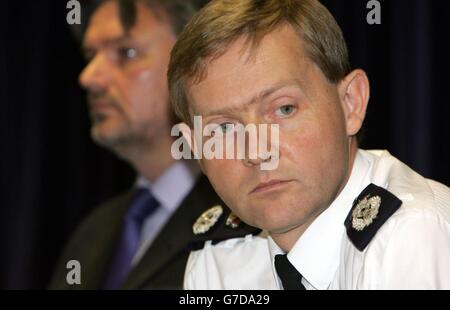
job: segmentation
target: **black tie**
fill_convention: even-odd
[[[275,266],[277,273],[280,278],[282,283],[285,290],[305,290],[305,288],[301,282],[302,276],[297,270],[289,261],[287,258],[287,255],[275,255]]]

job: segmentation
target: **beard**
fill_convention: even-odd
[[[91,128],[91,137],[96,144],[109,149],[113,149],[122,144],[127,143],[133,135],[133,131],[131,123],[120,104],[113,98],[104,92],[90,92],[88,95],[88,101],[90,110]]]

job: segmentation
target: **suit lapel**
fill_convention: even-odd
[[[183,255],[187,255],[190,244],[194,239],[194,235],[192,231],[192,225],[201,213],[205,210],[217,204],[223,204],[210,185],[205,176],[201,175],[193,189],[183,201],[153,243],[146,252],[144,256],[135,268],[131,272],[123,286],[124,289],[135,289],[140,287],[151,280],[154,276],[164,271],[166,266]],[[184,274],[172,275],[179,278],[181,283]]]
[[[108,272],[111,259],[116,246],[116,242],[121,231],[123,215],[127,208],[133,190],[130,190],[111,202],[99,207],[96,216],[92,221],[92,225],[86,225],[90,229],[83,232],[84,242],[79,244],[80,250],[74,250],[74,253],[80,253],[80,260],[82,267],[82,285],[78,288],[83,289],[100,289],[106,272]]]

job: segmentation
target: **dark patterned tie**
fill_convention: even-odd
[[[275,255],[275,266],[277,273],[280,278],[282,283],[285,290],[305,290],[305,288],[301,282],[302,276],[297,270],[289,261],[287,258],[287,255]]]
[[[111,289],[109,290],[119,289],[131,269],[132,260],[138,249],[140,242],[140,235],[142,226],[144,219],[154,212],[158,208],[159,203],[152,195],[148,189],[140,188],[135,193],[133,197],[129,208],[124,217],[121,235],[118,241],[116,251],[109,270],[104,282],[103,289]]]

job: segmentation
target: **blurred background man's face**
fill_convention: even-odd
[[[136,142],[150,144],[159,139],[170,134],[169,100],[166,79],[166,73],[171,49],[176,39],[169,24],[161,16],[156,17],[152,11],[141,3],[136,2],[137,9],[136,22],[129,32],[125,32],[120,21],[117,1],[107,1],[94,12],[91,18],[84,38],[83,45],[89,63],[82,72],[79,79],[82,86],[87,89],[90,113],[92,124],[91,135],[96,142],[107,147],[113,148],[118,145]]]
[[[213,123],[220,124],[279,124],[279,167],[274,170],[261,171],[259,160],[237,160],[203,159],[201,163],[204,171],[221,197],[243,220],[252,225],[269,230],[273,234],[284,233],[309,223],[333,201],[346,181],[349,165],[348,139],[346,129],[346,124],[337,86],[329,82],[321,71],[305,54],[303,45],[292,28],[285,27],[266,36],[253,56],[249,58],[249,50],[244,49],[246,41],[242,38],[233,43],[224,54],[209,64],[206,78],[201,83],[188,85],[187,94],[195,115],[203,115],[203,126]]]

